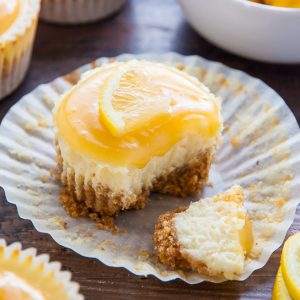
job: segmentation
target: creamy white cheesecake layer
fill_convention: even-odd
[[[31,25],[33,20],[38,17],[38,11],[40,7],[40,0],[23,0],[21,1],[20,2],[20,10],[17,17],[12,25],[1,35],[0,36],[0,44],[10,40],[15,39],[18,35],[22,35],[26,30]],[[11,0],[6,0],[9,1]]]
[[[186,259],[194,264],[204,263],[211,275],[216,274],[223,274],[226,279],[234,279],[236,274],[241,274],[244,268],[244,250],[241,245],[239,232],[245,226],[246,211],[243,205],[243,201],[223,201],[221,195],[216,197],[201,200],[191,204],[189,208],[184,212],[177,214],[174,218],[174,226],[180,247],[180,251]],[[240,186],[235,186],[222,195],[238,194],[242,194]]]
[[[121,192],[125,194],[133,194],[140,193],[142,189],[151,187],[153,180],[158,177],[169,173],[178,167],[182,166],[194,158],[200,153],[210,149],[214,151],[220,140],[220,135],[210,138],[203,138],[197,135],[185,138],[173,146],[165,155],[153,157],[144,168],[116,167],[100,161],[92,160],[78,153],[76,153],[60,138],[58,133],[56,133],[57,138],[64,164],[64,170],[67,166],[71,166],[74,169],[76,178],[81,175],[87,180],[91,180],[93,184],[101,184],[102,186],[110,188],[113,193],[117,193]]]

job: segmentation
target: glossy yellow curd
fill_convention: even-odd
[[[85,155],[92,159],[116,166],[129,166],[142,168],[155,156],[163,155],[176,143],[186,137],[193,135],[198,135],[203,138],[210,138],[219,134],[222,126],[220,114],[220,105],[218,100],[198,81],[184,72],[161,64],[140,61],[135,63],[128,71],[121,73],[120,68],[129,63],[109,64],[87,74],[72,90],[65,95],[56,110],[55,119],[58,135],[72,150]],[[124,124],[125,128],[117,132],[109,122],[109,115],[105,114],[103,98],[107,93],[107,89],[111,89],[111,95],[106,97],[111,97],[111,109],[117,111]],[[118,76],[119,84],[110,84]]]
[[[276,6],[280,7],[295,8],[300,8],[300,0],[252,0],[250,1],[255,2],[268,5]]]
[[[0,0],[0,35],[4,34],[7,31],[17,18],[19,14],[20,8],[20,0]]]
[[[245,255],[249,255],[252,249],[254,241],[252,226],[252,224],[248,217],[246,215],[244,227],[239,231],[239,233],[240,243],[244,251]]]
[[[44,265],[41,263],[36,266],[32,265],[33,260],[30,256],[21,261],[20,258],[20,250],[15,250],[9,257],[5,252],[3,247],[0,247],[0,300],[53,300],[51,299],[60,300],[68,300],[68,297],[61,284],[54,281],[54,273],[45,274],[43,273]]]

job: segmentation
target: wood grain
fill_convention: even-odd
[[[73,27],[57,26],[41,23],[39,25],[31,67],[26,79],[20,88],[13,94],[0,103],[0,119],[2,119],[9,108],[24,95],[40,84],[51,80],[101,56],[113,56],[126,52],[134,53],[175,51],[184,54],[197,54],[209,59],[221,62],[231,67],[243,70],[248,73],[261,79],[277,91],[286,101],[296,116],[299,123],[300,117],[300,65],[289,66],[258,63],[231,55],[214,46],[196,34],[187,23],[176,0],[131,0],[123,11],[107,20],[93,24]],[[278,267],[281,250],[276,251],[264,268],[255,272],[246,282],[228,282],[221,284],[213,284],[205,283],[192,286],[179,281],[164,283],[152,277],[142,278],[131,274],[123,269],[107,267],[96,260],[84,258],[71,251],[56,244],[49,235],[37,232],[33,227],[30,221],[20,219],[14,206],[6,202],[4,192],[0,190],[0,237],[5,238],[8,242],[21,241],[25,247],[36,247],[40,253],[50,253],[52,260],[61,261],[65,269],[72,271],[74,280],[81,284],[81,291],[85,296],[87,300],[104,299],[234,299],[270,299],[276,271]],[[297,216],[289,234],[300,230],[300,210],[298,209]]]

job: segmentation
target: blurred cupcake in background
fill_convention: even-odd
[[[83,296],[78,293],[79,287],[77,283],[71,282],[71,273],[67,271],[60,271],[61,265],[57,262],[49,262],[49,256],[44,254],[37,256],[34,247],[22,251],[20,243],[15,243],[7,246],[5,241],[1,239],[0,242],[0,299],[3,300],[61,300],[84,300]]]
[[[103,19],[116,12],[125,4],[126,0],[42,0],[41,17],[42,20],[49,22],[61,24],[79,24],[92,22],[97,21]]]
[[[40,0],[0,0],[0,100],[2,99],[16,89],[24,78],[29,65],[36,28],[40,6]]]

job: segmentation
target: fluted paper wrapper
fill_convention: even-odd
[[[22,245],[18,242],[8,245],[4,239],[0,239],[0,244],[1,252],[3,249],[3,256],[7,258],[13,256],[20,264],[24,269],[24,261],[31,262],[31,266],[35,267],[38,265],[43,265],[43,268],[40,269],[41,275],[47,276],[49,274],[54,274],[49,278],[54,278],[49,280],[53,280],[54,283],[60,283],[67,295],[69,300],[84,300],[84,298],[79,292],[79,285],[71,280],[72,274],[68,271],[62,271],[60,262],[50,262],[50,258],[48,254],[37,255],[37,249],[33,248],[22,249]]]
[[[148,54],[140,55],[125,54],[115,58],[102,58],[48,84],[41,85],[13,106],[2,122],[0,130],[0,182],[4,189],[9,202],[16,204],[20,217],[31,220],[38,231],[48,233],[61,245],[72,249],[83,256],[96,258],[107,265],[126,268],[134,274],[147,276],[151,274],[164,281],[180,278],[185,281],[192,284],[204,281],[220,281],[200,275],[191,271],[173,271],[158,262],[153,247],[152,236],[158,216],[170,210],[187,205],[200,197],[181,199],[159,195],[152,195],[149,203],[143,210],[122,212],[117,219],[120,234],[114,235],[109,232],[96,229],[95,223],[85,218],[71,219],[59,204],[59,194],[60,184],[49,175],[49,170],[56,170],[55,153],[53,145],[52,110],[55,102],[59,96],[77,82],[83,72],[100,65],[117,60],[142,59],[157,61],[183,69],[202,80],[215,94],[223,99],[222,110],[224,121],[223,141],[217,154],[217,158],[211,169],[209,183],[201,197],[207,197],[224,190],[236,183],[244,187],[246,196],[246,206],[253,223],[255,242],[251,255],[247,258],[244,273],[236,279],[243,280],[249,277],[252,272],[264,266],[272,254],[282,243],[289,228],[293,221],[300,194],[300,139],[299,128],[293,115],[281,97],[263,82],[242,72],[231,69],[219,63],[211,62],[197,56],[184,56],[173,53],[161,55]]]
[[[40,17],[42,20],[53,23],[64,24],[79,24],[92,22],[101,20],[118,11],[126,2],[126,0],[42,0],[41,14]]]

